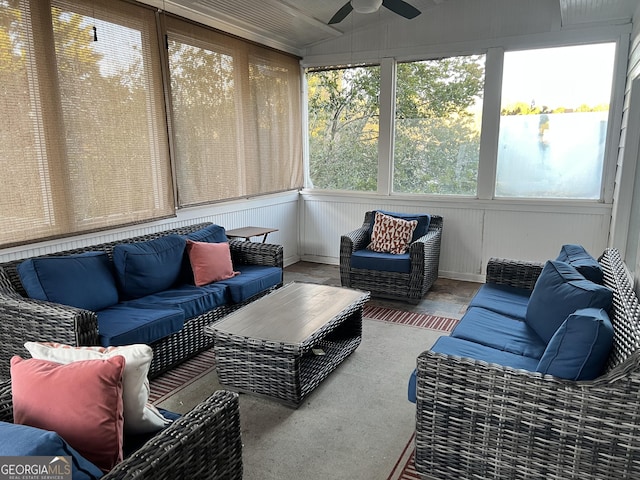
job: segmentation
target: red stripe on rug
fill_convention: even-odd
[[[215,358],[213,348],[202,352],[167,372],[154,379],[150,380],[150,391],[149,402],[158,404],[169,396],[186,387],[210,372],[215,369]]]
[[[459,320],[455,319],[425,314],[414,312],[410,312],[392,309],[384,307],[371,306],[365,305],[363,312],[363,317],[370,319],[379,320],[406,325],[447,332],[451,332],[457,324]]]
[[[412,435],[395,465],[387,480],[420,480],[421,478],[417,471],[415,470],[414,459],[414,454],[415,446],[414,448],[415,431]]]

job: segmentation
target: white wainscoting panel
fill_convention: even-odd
[[[277,228],[277,232],[270,233],[266,241],[270,243],[282,244],[284,249],[284,259],[285,265],[297,262],[299,258],[298,249],[298,191],[218,204],[210,206],[194,208],[179,211],[176,217],[152,223],[69,238],[0,250],[0,262],[53,253],[94,244],[115,241],[125,238],[202,222],[211,222],[224,226],[226,230],[246,226],[261,226]]]

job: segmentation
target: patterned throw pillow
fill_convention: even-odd
[[[376,252],[382,252],[396,254],[406,253],[412,238],[413,233],[418,223],[416,220],[408,221],[383,214],[379,212],[376,212],[374,225],[371,236],[371,242],[367,248]]]

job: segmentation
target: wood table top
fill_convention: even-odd
[[[206,327],[207,333],[223,332],[231,335],[296,345],[303,343],[310,336],[343,312],[347,308],[365,296],[369,293],[348,288],[293,282],[241,308],[225,317],[220,321]]]

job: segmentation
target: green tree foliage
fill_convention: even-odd
[[[476,185],[480,139],[479,122],[475,115],[480,112],[472,112],[482,94],[484,85],[484,56],[452,57],[431,61],[404,63],[398,65],[397,77],[395,147],[394,154],[394,191],[408,193],[472,195],[476,194]]]
[[[308,100],[310,175],[315,188],[345,190],[375,191],[377,183],[377,159],[379,106],[378,101],[380,74],[378,66],[312,72],[307,75],[309,96]]]
[[[394,191],[411,193],[475,194],[476,185],[479,139],[478,121],[470,110],[478,101],[483,89],[484,75],[483,56],[449,58],[433,61],[398,64],[397,72]],[[374,191],[377,184],[377,172],[379,67],[357,67],[345,69],[311,72],[307,76],[309,94],[308,105],[310,160],[310,175],[315,188]]]

